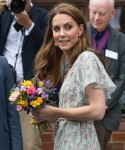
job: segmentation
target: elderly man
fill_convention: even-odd
[[[113,20],[113,18],[115,14],[114,4],[114,0],[90,0],[89,5],[89,9],[90,21],[88,24],[89,36],[89,40],[92,47],[104,55],[106,62],[106,68],[107,72],[115,84],[116,84],[117,88],[113,94],[112,95],[111,99],[107,100],[107,104],[106,102],[107,107],[105,115],[102,121],[95,121],[95,126],[97,133],[98,137],[102,150],[106,150],[107,145],[109,140],[111,136],[112,131],[116,130],[119,128],[121,113],[119,102],[119,100],[122,94],[125,89],[125,36],[121,33],[110,27],[109,23],[112,18]]]
[[[0,55],[4,55],[7,59],[10,65],[12,65],[16,70],[16,82],[20,82],[24,79],[30,79],[34,76],[33,73],[33,64],[34,58],[36,54],[41,46],[43,41],[44,35],[48,22],[48,12],[44,9],[36,7],[32,2],[31,4],[31,0],[26,0],[18,1],[12,0],[11,4],[13,3],[13,5],[10,5],[11,6],[9,10],[5,10],[6,2],[5,0],[0,0],[0,13],[1,11],[0,20]],[[20,115],[21,125],[22,129],[24,146],[24,150],[41,150],[41,140],[40,136],[35,134],[33,130],[33,125],[29,124],[30,120],[26,112],[21,112]],[[18,6],[14,6],[14,3],[17,5]],[[18,4],[19,1],[19,6]]]

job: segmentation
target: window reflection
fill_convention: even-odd
[[[116,13],[114,18],[110,23],[111,26],[116,29],[120,31],[125,34],[125,7],[116,7]]]
[[[119,19],[120,27],[120,31],[124,33],[125,35],[125,7],[122,7],[121,10],[120,21]]]

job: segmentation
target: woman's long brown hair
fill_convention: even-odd
[[[92,48],[89,47],[88,41],[88,37],[86,24],[82,13],[74,6],[70,4],[66,3],[61,3],[57,5],[50,11],[49,16],[48,25],[45,36],[43,44],[41,48],[37,54],[35,59],[34,66],[35,64],[34,70],[35,76],[41,79],[50,80],[52,84],[52,86],[56,86],[59,81],[60,81],[61,77],[61,64],[63,56],[63,52],[56,46],[55,46],[53,37],[52,28],[52,21],[55,15],[60,14],[66,14],[72,17],[76,22],[79,27],[82,23],[84,27],[84,30],[82,34],[79,38],[79,40],[72,49],[71,64],[73,64],[79,55],[84,51],[93,51]],[[100,54],[98,52],[94,51],[98,57],[102,62],[104,65],[104,60]]]

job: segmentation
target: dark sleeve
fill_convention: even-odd
[[[38,51],[41,46],[43,42],[44,37],[48,23],[48,11],[44,10],[45,9],[41,9],[37,8],[39,9],[39,13],[37,15],[37,19],[32,21],[35,23],[33,24],[35,24],[30,34],[28,35],[30,36],[32,41],[35,43],[36,47],[36,48]]]
[[[10,105],[10,101],[8,100],[9,94],[14,82],[13,81],[12,75],[6,59],[5,59],[4,63],[2,64],[4,64],[5,80],[5,86],[6,92],[5,90],[7,105],[7,115],[9,130],[10,134],[11,150],[23,150],[23,147],[22,136],[20,122],[19,115],[18,111],[17,111],[15,106],[14,105]]]
[[[113,93],[110,100],[108,101],[107,102],[108,109],[110,109],[116,105],[119,101],[122,94],[125,89],[125,36],[121,36],[118,40],[118,45],[119,43],[118,47],[119,55],[120,55],[118,61],[118,68],[119,66],[118,70],[117,75],[113,82],[114,82],[117,87],[115,91]]]
[[[1,21],[2,15],[0,13],[0,41],[1,39]]]

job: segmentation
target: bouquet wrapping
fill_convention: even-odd
[[[29,80],[25,80],[18,84],[19,85],[14,85],[14,86],[10,92],[9,100],[11,101],[11,104],[15,104],[16,106],[17,111],[21,111],[22,110],[27,111],[27,115],[31,110],[41,109],[47,106],[46,105],[46,104],[50,104],[51,105],[53,103],[52,96],[56,92],[56,88],[51,88],[51,82],[48,80],[42,80],[42,81],[38,79],[32,78],[34,79]],[[49,123],[46,121],[40,121],[40,119],[38,124],[38,121],[32,118],[30,118],[30,123],[33,123],[34,125],[34,130],[39,129],[41,133],[41,130],[43,130],[47,129],[49,127]]]

